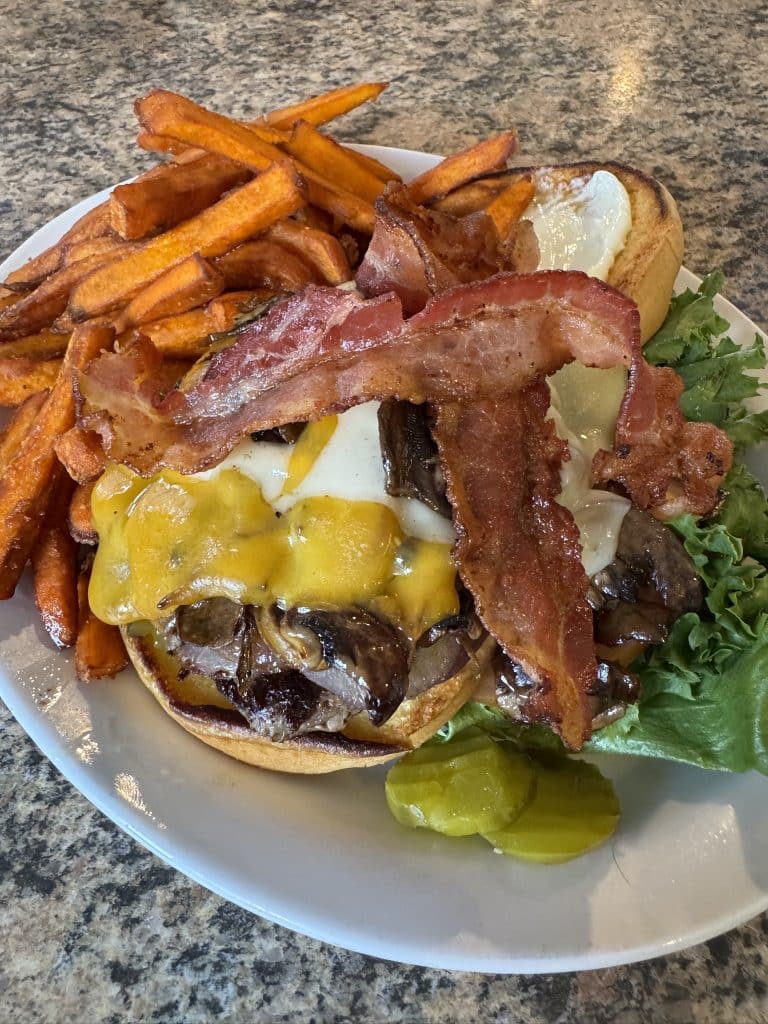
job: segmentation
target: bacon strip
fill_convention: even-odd
[[[453,553],[463,581],[474,597],[476,610],[487,629],[534,685],[523,712],[527,720],[548,722],[569,746],[578,750],[591,733],[591,714],[587,694],[596,672],[591,610],[586,599],[588,581],[581,563],[579,533],[571,514],[555,500],[561,489],[559,470],[563,460],[569,457],[567,443],[557,437],[553,423],[546,419],[550,399],[548,387],[542,382],[515,393],[468,403],[447,403],[437,406],[434,430],[458,537]]]
[[[405,321],[399,300],[391,293],[371,300],[337,289],[311,287],[279,304],[215,356],[194,386],[164,394],[157,385],[158,353],[145,338],[123,353],[105,353],[79,377],[80,428],[99,432],[109,456],[147,474],[167,465],[191,473],[216,463],[247,433],[321,416],[372,399],[397,398],[438,404],[437,435],[459,534],[456,560],[487,627],[536,687],[524,709],[530,719],[549,721],[568,744],[578,749],[591,728],[587,695],[595,674],[591,617],[586,602],[587,582],[580,562],[578,533],[570,513],[555,503],[565,449],[545,419],[549,399],[543,378],[574,358],[591,367],[628,366],[629,382],[617,425],[617,452],[595,457],[602,479],[619,479],[639,504],[663,502],[668,481],[678,479],[703,503],[709,494],[713,505],[731,446],[710,424],[686,424],[677,408],[677,376],[650,368],[641,357],[638,311],[632,302],[597,280],[576,272],[542,272],[528,275],[509,274],[457,287],[429,301],[422,312]]]
[[[282,303],[240,334],[235,345],[215,355],[201,379],[188,391],[172,391],[165,398],[149,383],[154,355],[148,341],[122,354],[105,354],[77,383],[83,406],[79,424],[100,434],[109,457],[149,474],[166,465],[190,473],[217,463],[248,433],[290,422],[309,420],[370,400],[394,397],[420,403],[426,401],[468,400],[515,390],[540,375],[550,374],[574,357],[591,366],[629,365],[631,374],[640,358],[638,316],[635,304],[603,283],[578,272],[547,271],[528,275],[500,275],[487,281],[461,286],[430,301],[421,313],[404,322],[398,300],[392,295],[370,300],[337,289],[309,288]]]
[[[357,286],[369,297],[394,292],[400,299],[407,316],[422,310],[431,296],[439,294],[461,283],[482,280],[501,270],[512,268],[504,256],[494,222],[483,211],[460,219],[451,215],[429,210],[412,202],[406,186],[392,182],[375,204],[376,220],[373,235],[356,277]]]
[[[651,367],[641,360],[632,378],[617,423],[613,451],[598,451],[593,462],[593,476],[597,482],[613,481],[621,484],[638,507],[652,510],[660,519],[683,513],[702,515],[711,512],[718,498],[718,490],[733,461],[733,444],[725,433],[709,422],[686,422],[680,408],[679,400],[684,388],[683,380],[670,368]]]

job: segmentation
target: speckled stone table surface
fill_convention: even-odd
[[[378,104],[346,118],[341,132],[351,139],[445,152],[510,124],[518,126],[525,150],[534,157],[613,157],[643,167],[663,179],[677,198],[687,231],[687,266],[700,273],[718,264],[726,271],[728,296],[764,327],[768,303],[766,132],[768,125],[768,10],[764,3],[724,1],[715,5],[610,4],[536,0],[526,4],[416,0],[366,5],[346,2],[241,3],[192,0],[145,0],[111,6],[83,0],[5,0],[0,11],[0,252],[4,253],[73,201],[134,173],[150,161],[133,146],[132,99],[154,85],[183,91],[216,108],[243,115],[354,80],[387,78],[393,85]],[[532,977],[477,976],[394,965],[320,944],[258,919],[193,884],[136,845],[83,799],[39,753],[4,709],[0,713],[0,1020],[21,1022],[262,1020],[515,1021],[727,1022],[767,1021],[768,915],[694,949],[640,965],[578,974]]]

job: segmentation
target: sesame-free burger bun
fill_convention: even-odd
[[[309,733],[290,740],[274,742],[257,735],[243,718],[218,691],[210,678],[193,675],[179,679],[179,662],[161,647],[154,631],[143,624],[141,629],[125,627],[121,629],[128,653],[140,678],[164,710],[182,727],[205,743],[245,763],[275,771],[314,774],[384,763],[424,743],[468,701],[489,669],[495,642],[488,637],[475,654],[457,674],[414,698],[404,702],[384,725],[374,728],[366,715],[357,715],[349,721],[341,733]]]

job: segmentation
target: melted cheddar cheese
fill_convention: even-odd
[[[397,515],[384,501],[352,500],[327,494],[304,495],[283,513],[265,499],[259,482],[233,465],[217,472],[186,476],[168,470],[146,480],[123,466],[111,465],[92,491],[92,515],[99,542],[88,595],[95,614],[106,622],[121,624],[162,617],[180,606],[218,595],[257,606],[276,602],[283,607],[369,607],[396,624],[414,639],[436,622],[459,611],[451,544],[407,535]],[[291,452],[282,494],[297,488],[335,431],[335,416],[309,427]]]

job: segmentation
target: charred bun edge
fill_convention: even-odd
[[[196,704],[180,699],[169,691],[169,668],[162,665],[151,640],[144,636],[133,635],[127,627],[120,627],[126,648],[139,677],[167,714],[192,735],[221,752],[249,764],[271,770],[296,773],[319,774],[349,768],[382,764],[407,752],[431,737],[472,696],[490,659],[495,644],[489,637],[465,667],[453,677],[403,705],[403,727],[399,730],[394,723],[402,709],[382,729],[382,740],[376,738],[378,730],[368,724],[356,730],[367,735],[355,737],[340,733],[313,732],[279,743],[255,735],[238,711],[209,704]],[[174,688],[178,690],[180,684],[174,679]]]

